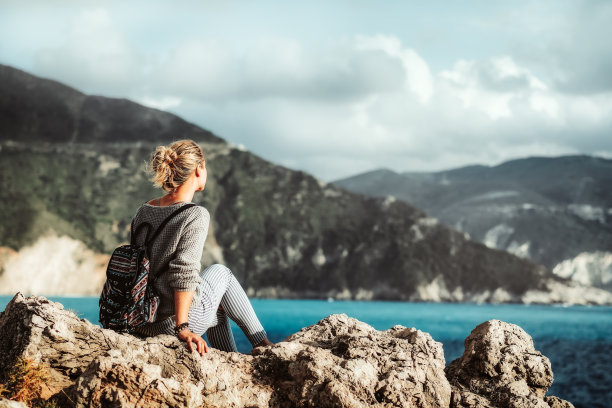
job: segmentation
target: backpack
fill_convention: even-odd
[[[112,254],[106,270],[106,280],[99,299],[99,320],[103,328],[110,329],[120,332],[132,333],[138,327],[155,321],[159,304],[159,297],[155,292],[153,285],[153,280],[149,273],[150,259],[150,246],[161,231],[170,220],[181,212],[195,205],[191,203],[183,206],[176,210],[165,219],[149,239],[149,234],[152,227],[149,223],[142,223],[134,232],[134,220],[132,220],[130,244],[122,245],[116,248]],[[144,245],[135,245],[135,234],[143,227],[147,228]]]

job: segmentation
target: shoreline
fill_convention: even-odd
[[[442,301],[420,300],[380,299],[347,299],[343,298],[337,299],[331,299],[327,297],[257,297],[249,296],[249,299],[259,301],[263,300],[296,301],[306,301],[336,303],[361,303],[365,304],[372,303],[422,304],[435,305],[456,305],[493,306],[497,305],[502,306],[546,306],[563,308],[572,307],[599,308],[612,308],[612,303],[607,304],[585,303],[543,302],[486,302],[464,301]],[[23,293],[26,297],[31,296],[44,297],[48,299],[99,299],[99,295],[84,295],[72,294],[74,295],[37,294]],[[0,293],[0,306],[3,302],[3,298],[8,299],[7,304],[14,295],[14,293]]]

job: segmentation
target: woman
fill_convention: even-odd
[[[155,288],[160,297],[157,320],[138,329],[137,333],[147,336],[165,333],[174,334],[187,343],[190,350],[196,349],[202,355],[209,350],[201,336],[206,332],[212,346],[225,351],[237,351],[228,317],[236,322],[254,347],[271,345],[244,291],[228,267],[218,264],[208,267],[200,274],[201,266],[200,262],[210,220],[209,212],[203,207],[196,205],[183,211],[170,220],[151,246],[150,274]],[[158,146],[151,159],[150,168],[154,185],[163,188],[168,194],[143,204],[137,211],[132,221],[136,244],[144,243],[147,228],[137,228],[143,223],[149,223],[153,232],[166,217],[178,208],[191,202],[195,192],[204,190],[207,178],[205,160],[201,147],[191,140],[180,140],[168,146]]]

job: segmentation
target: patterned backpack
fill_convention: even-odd
[[[111,256],[106,271],[106,281],[99,299],[99,320],[103,328],[112,329],[119,332],[132,333],[136,328],[148,323],[155,321],[159,304],[159,297],[154,291],[152,278],[149,274],[150,256],[150,246],[155,239],[168,222],[175,216],[186,209],[195,205],[190,203],[183,206],[176,210],[165,219],[149,239],[149,234],[152,227],[150,223],[143,223],[134,231],[134,225],[132,220],[130,244],[117,247]],[[135,245],[135,235],[143,227],[147,228],[144,245]]]

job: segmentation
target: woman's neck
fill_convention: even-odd
[[[163,196],[161,199],[160,205],[168,205],[172,203],[181,201],[186,202],[190,202],[193,200],[193,196],[195,192],[195,190],[189,186],[183,185],[172,192],[170,192]]]

